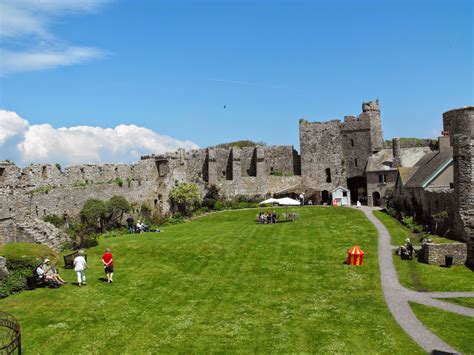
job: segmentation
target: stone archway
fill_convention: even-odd
[[[380,206],[381,204],[381,200],[380,193],[376,191],[372,193],[372,200],[373,206]]]
[[[321,193],[321,202],[324,203],[331,204],[330,194],[328,190],[322,190]]]

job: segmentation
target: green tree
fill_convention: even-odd
[[[188,214],[197,208],[200,204],[202,199],[199,188],[196,184],[192,183],[182,183],[171,190],[169,197],[170,201],[171,201],[180,213]]]
[[[127,199],[123,196],[116,195],[111,197],[107,204],[108,216],[108,221],[111,226],[116,226],[120,225],[120,223],[123,217],[124,213],[130,211],[131,206]]]
[[[94,198],[90,198],[85,202],[80,214],[82,222],[86,224],[90,229],[99,230],[103,232],[104,227],[104,223],[108,212],[107,204],[103,201]]]

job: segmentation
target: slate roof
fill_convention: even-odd
[[[444,165],[448,163],[453,157],[453,152],[452,148],[449,148],[427,154],[416,163],[416,165],[418,168],[416,172],[412,176],[404,186],[410,188],[414,188],[423,187],[423,185],[429,177],[430,177],[440,168]]]
[[[413,166],[415,167],[402,167],[398,169],[400,179],[403,185],[405,185],[407,182],[414,174],[418,169],[420,167],[416,166]]]
[[[369,157],[366,172],[377,171],[394,170],[393,165],[393,149],[383,149]],[[409,167],[413,166],[425,155],[432,150],[428,147],[414,147],[410,148],[401,148],[401,167]]]

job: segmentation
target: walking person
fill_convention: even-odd
[[[131,234],[135,233],[135,229],[134,220],[132,216],[130,214],[126,220],[128,226],[128,230],[130,234]]]
[[[84,256],[84,252],[83,251],[79,251],[79,255],[75,257],[74,262],[74,271],[76,272],[77,276],[78,286],[81,286],[82,284],[86,285],[86,280],[85,271],[87,268],[87,263]]]
[[[104,270],[107,276],[107,282],[109,283],[113,283],[113,273],[114,269],[113,262],[113,257],[111,253],[109,248],[107,248],[102,256],[102,262],[104,266]]]

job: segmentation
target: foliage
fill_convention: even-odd
[[[12,265],[13,260],[27,260],[26,264],[21,264],[20,268],[21,267],[28,267],[28,265],[35,265],[40,262],[46,258],[50,259],[52,262],[56,263],[60,261],[60,257],[59,254],[47,246],[43,244],[30,243],[22,242],[18,242],[14,243],[10,243],[0,246],[0,255],[1,255],[7,258],[7,267],[14,269],[18,268]]]
[[[75,183],[71,186],[74,188],[84,188],[88,186],[88,181],[79,181]]]
[[[289,172],[273,171],[269,173],[271,174],[270,175],[283,177],[288,176],[294,176],[294,174]]]
[[[436,265],[431,265],[418,262],[415,260],[401,260],[400,257],[394,255],[394,262],[400,282],[403,286],[420,291],[474,291],[474,283],[471,282],[472,278],[472,271],[464,266],[455,266],[451,268],[441,268]],[[414,247],[420,247],[420,238],[428,237],[437,243],[448,243],[453,241],[436,236],[419,234],[414,236],[408,228],[397,220],[392,218],[387,214],[380,211],[375,211],[374,214],[385,226],[388,230],[392,238],[392,245],[398,245],[405,244],[405,237],[411,237]]]
[[[96,230],[95,226],[91,229],[87,224],[79,222],[70,223],[70,227],[67,231],[71,238],[71,240],[62,247],[65,249],[76,249],[92,247],[98,245],[97,239],[95,241],[94,233]]]
[[[53,214],[51,214],[46,216],[42,219],[46,222],[48,222],[52,224],[56,227],[59,228],[63,226],[64,225],[64,221],[63,217]]]
[[[226,143],[219,144],[214,147],[217,148],[222,148],[226,149],[234,147],[239,148],[251,147],[262,146],[266,146],[266,143],[262,142],[256,142],[249,140],[240,140],[238,141],[237,141]]]
[[[6,267],[10,272],[8,277],[0,282],[0,298],[6,297],[10,294],[19,292],[26,288],[26,277],[32,275],[32,271],[46,258],[50,259],[53,263],[57,263],[60,259],[59,254],[58,254],[45,245],[30,243],[25,243],[21,242],[19,243],[4,244],[0,249],[0,255],[6,256]]]
[[[423,232],[423,227],[415,222],[413,217],[411,216],[406,216],[402,218],[402,223],[406,225],[411,231],[415,233],[419,233]]]
[[[140,208],[140,212],[144,219],[145,218],[150,218],[151,216],[151,210],[149,206],[145,204],[142,204]]]
[[[196,184],[192,183],[182,183],[173,188],[170,193],[169,196],[170,201],[177,207],[178,211],[187,215],[198,207],[201,203],[201,196],[199,188]]]
[[[0,282],[0,298],[4,298],[11,294],[19,292],[25,289],[27,285],[26,282],[26,277],[32,275],[32,270],[28,269],[20,269],[18,270],[12,271],[7,279]]]
[[[116,195],[111,197],[107,204],[108,216],[107,215],[108,224],[113,227],[120,226],[120,223],[123,217],[124,213],[130,211],[131,206],[127,199],[123,196]]]
[[[212,184],[207,187],[207,191],[202,202],[202,205],[210,210],[214,209],[216,203],[219,199],[219,190],[216,185]]]
[[[54,185],[47,184],[33,189],[27,192],[27,194],[32,195],[42,193],[46,194],[50,191],[57,187]]]
[[[60,164],[58,163],[56,163],[55,166],[60,172],[62,169]]]
[[[116,177],[114,181],[119,187],[122,187],[123,185],[123,181],[120,177]]]
[[[85,202],[80,214],[81,219],[84,224],[93,230],[98,230],[103,231],[106,217],[108,211],[107,204],[103,201],[94,198],[90,198]]]
[[[351,353],[360,354],[383,353],[423,353],[395,322],[385,304],[381,288],[377,260],[377,232],[360,212],[352,209],[309,208],[299,207],[301,218],[295,222],[261,226],[253,221],[258,210],[233,211],[212,214],[186,223],[166,227],[163,233],[148,233],[138,236],[125,235],[101,240],[99,247],[87,250],[89,265],[87,273],[89,286],[81,288],[67,285],[56,290],[41,289],[0,300],[0,309],[6,309],[21,321],[24,352],[47,354],[60,353],[290,353]],[[111,248],[116,266],[116,276],[113,285],[97,281],[104,276],[100,258],[105,248]],[[347,248],[358,243],[366,253],[363,266],[355,268],[343,264]],[[60,270],[65,281],[75,282],[74,270]]]

